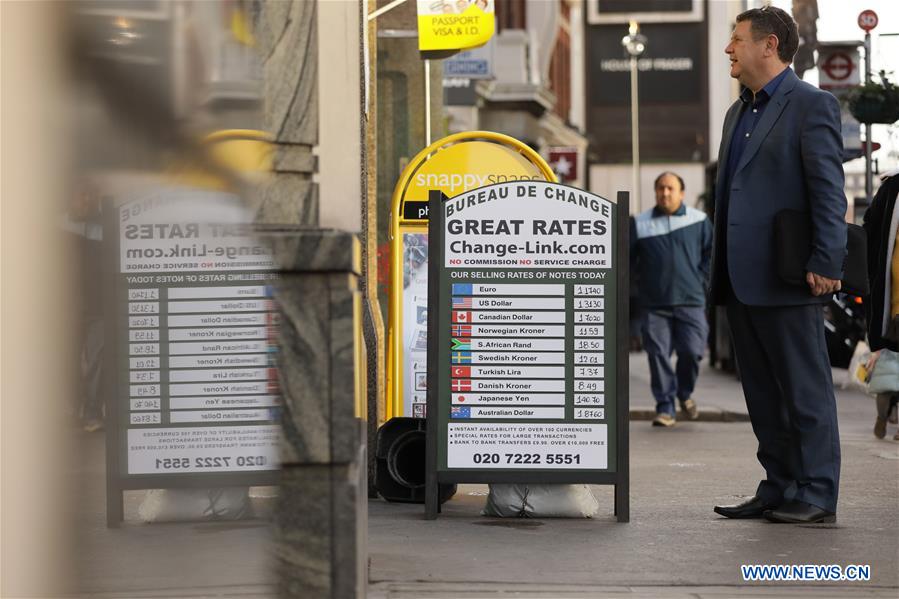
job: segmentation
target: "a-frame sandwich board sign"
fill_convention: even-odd
[[[439,190],[429,197],[428,421],[427,436],[426,518],[438,517],[438,483],[586,483],[615,485],[615,512],[619,521],[629,521],[628,406],[628,194],[620,191],[615,202],[573,187],[541,181],[518,181],[477,188],[449,199]]]

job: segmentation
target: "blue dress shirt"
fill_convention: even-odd
[[[727,190],[747,144],[770,99],[791,68],[788,67],[770,81],[753,97],[752,91],[747,88],[743,89],[740,95],[740,99],[743,105],[739,119],[731,139],[726,167],[726,180]]]

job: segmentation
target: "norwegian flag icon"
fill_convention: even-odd
[[[453,323],[471,323],[471,312],[459,311],[453,311]]]
[[[471,380],[463,379],[455,379],[451,381],[451,387],[452,391],[458,392],[463,391],[471,391]]]
[[[452,369],[452,377],[466,378],[470,378],[471,374],[471,366],[453,366]]]
[[[472,333],[472,325],[452,325],[451,329],[451,333],[453,337],[470,337]]]

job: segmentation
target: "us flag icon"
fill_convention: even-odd
[[[471,323],[471,312],[459,311],[453,311],[453,323]]]
[[[463,391],[471,391],[471,380],[465,379],[453,379],[451,382],[451,387],[452,391],[458,392]]]
[[[452,307],[455,309],[472,308],[472,297],[452,297]]]
[[[471,374],[471,366],[453,366],[452,369],[452,377],[470,378]]]

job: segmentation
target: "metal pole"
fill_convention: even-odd
[[[865,142],[865,192],[867,204],[870,205],[873,195],[873,184],[872,161],[872,123],[865,123],[865,132],[866,137]],[[868,30],[865,35],[864,45],[865,53],[865,84],[870,83],[871,79],[871,38],[870,33]]]
[[[425,89],[425,147],[430,146],[431,142],[431,93],[430,70],[430,60],[425,60],[424,63]]]
[[[632,55],[630,59],[631,79],[631,114],[632,160],[632,193],[635,199],[634,203],[638,206],[641,206],[642,195],[640,192],[640,180],[639,131],[638,92],[638,73],[637,56]]]
[[[638,59],[646,49],[647,38],[639,32],[639,23],[631,19],[629,24],[628,35],[622,38],[622,45],[630,56],[631,86],[631,125],[632,147],[632,180],[631,193],[633,197],[632,206],[640,207],[642,196],[640,188],[639,126],[638,73]]]

